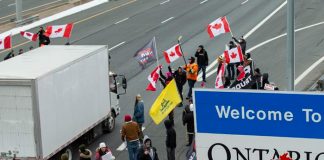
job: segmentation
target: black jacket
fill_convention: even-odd
[[[137,160],[159,160],[158,155],[156,151],[156,148],[154,147],[152,147],[154,156],[154,159],[152,159],[150,155],[146,155],[144,154],[145,150],[142,146],[141,148],[139,148],[137,156]]]
[[[246,40],[242,39],[242,41],[240,42],[234,37],[233,36],[234,41],[239,44],[240,44],[243,54],[245,55],[246,47]]]
[[[195,55],[196,58],[197,56],[197,62],[198,66],[207,66],[208,64],[208,60],[209,62],[207,51],[204,49],[203,48],[200,52],[196,52]]]
[[[169,148],[176,148],[176,133],[172,125],[172,122],[169,120],[165,120],[164,123],[167,130],[166,133],[167,133],[166,142],[166,146]]]
[[[173,76],[176,82],[177,86],[183,86],[186,82],[187,80],[186,73],[181,67],[181,74],[177,69],[173,74]]]
[[[194,116],[193,111],[190,111],[189,106],[190,105],[187,105],[184,110],[183,113],[182,117],[183,125],[187,125],[187,132],[190,133],[194,133]]]

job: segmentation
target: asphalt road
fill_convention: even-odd
[[[13,14],[15,14],[16,10],[16,4],[15,0],[0,0],[0,18]],[[53,3],[54,1],[61,2],[67,2],[67,0],[22,0],[22,7],[23,11],[36,7],[44,5],[49,3]]]
[[[231,38],[230,34],[221,35],[211,40],[207,34],[206,25],[218,17],[226,15],[234,35],[239,36],[244,35],[250,31],[260,22],[285,1],[281,0],[272,1],[266,0],[250,0],[243,4],[244,1],[212,0],[207,1],[197,0],[171,0],[167,2],[160,0],[118,0],[60,20],[50,24],[62,24],[70,22],[76,22],[71,40],[72,44],[107,44],[111,47],[122,44],[109,52],[112,58],[111,69],[117,73],[125,74],[128,80],[128,89],[127,94],[121,97],[120,104],[122,108],[121,115],[117,118],[116,129],[113,133],[105,135],[99,138],[89,147],[94,151],[100,142],[104,141],[112,148],[117,159],[128,159],[127,151],[115,151],[121,143],[119,132],[123,119],[123,115],[128,113],[132,114],[135,95],[141,94],[145,102],[146,120],[144,133],[151,137],[161,159],[166,159],[165,142],[165,130],[163,125],[155,125],[148,115],[148,111],[161,89],[156,92],[148,92],[144,90],[148,83],[147,76],[155,68],[154,64],[142,71],[133,57],[134,52],[156,35],[160,62],[166,67],[161,51],[167,49],[176,43],[178,36],[183,35],[183,47],[186,57],[192,56],[198,45],[203,44],[208,52],[211,62],[224,51],[224,46]],[[255,61],[256,66],[260,68],[262,72],[270,72],[270,80],[276,83],[282,91],[286,89],[286,38],[282,37],[251,51],[252,57]],[[296,33],[296,78],[318,59],[324,56],[323,49],[323,38],[320,34],[324,28],[322,24]],[[247,49],[279,35],[285,33],[286,8],[284,7],[247,38]],[[297,0],[296,5],[296,29],[324,21],[323,0],[314,0],[310,3],[302,0]],[[177,133],[177,140],[178,146],[176,150],[177,159],[183,159],[187,150],[185,129],[181,123],[181,113],[183,108],[176,108],[176,121],[175,126]],[[213,88],[216,74],[212,74],[207,80],[207,88]],[[26,41],[21,37],[15,36],[13,40],[16,46]],[[181,58],[171,65],[175,68],[184,64]],[[51,44],[64,44],[67,40],[55,39]],[[25,49],[31,45],[37,45],[32,43],[28,43],[17,47]],[[306,85],[296,85],[301,91]],[[7,52],[0,52],[2,58]],[[306,75],[316,77],[315,73]],[[171,18],[171,20],[164,23],[161,22]],[[195,86],[200,87],[200,81]],[[94,14],[98,15],[91,18]]]

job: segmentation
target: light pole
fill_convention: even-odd
[[[22,0],[16,0],[16,21],[21,21],[22,19]]]
[[[287,2],[287,64],[288,82],[288,90],[290,91],[294,91],[295,85],[294,87],[295,69],[295,39],[294,24],[295,26],[294,19],[295,21],[294,14],[294,0],[287,0],[288,4]]]

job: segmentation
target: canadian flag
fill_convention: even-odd
[[[68,24],[64,25],[47,26],[46,31],[46,36],[48,36],[50,38],[54,38],[61,37],[70,38],[73,27],[73,23]]]
[[[231,49],[227,49],[224,51],[224,55],[226,63],[235,63],[242,62],[243,60],[243,56],[242,51],[240,45],[237,45],[237,47]]]
[[[230,32],[230,29],[229,24],[226,18],[227,17],[221,17],[217,19],[208,25],[207,29],[208,35],[209,33],[210,38],[213,38],[223,33],[224,33]]]
[[[167,63],[169,64],[174,61],[178,59],[178,58],[182,56],[182,51],[181,53],[180,45],[178,44],[165,51],[164,52],[164,56]]]
[[[147,90],[152,91],[156,91],[156,84],[159,78],[159,74],[160,70],[162,67],[162,65],[160,65],[154,69],[148,77],[149,82],[150,82],[146,89]]]
[[[223,63],[222,64],[219,71],[218,72],[217,76],[216,77],[215,84],[215,88],[221,89],[224,88],[223,77],[224,77],[225,69],[225,65],[227,64]]]
[[[35,33],[21,31],[20,34],[24,37],[32,41],[36,41],[38,38],[38,34],[33,34]]]
[[[0,34],[0,49],[6,49],[11,48],[11,35],[5,36],[1,36]]]

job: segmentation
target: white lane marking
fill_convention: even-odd
[[[167,0],[162,2],[159,4],[162,5],[170,1],[171,0]]]
[[[127,145],[126,146],[126,142],[124,142],[115,150],[120,151],[122,151],[126,149]],[[143,125],[142,127],[142,132],[146,129]]]
[[[130,18],[126,18],[124,19],[123,19],[119,21],[114,23],[114,24],[118,24],[125,21],[129,19]]]
[[[15,3],[11,3],[13,4],[9,4],[8,7],[15,6],[17,4]]]
[[[175,17],[171,17],[161,22],[162,24],[173,19]]]
[[[242,5],[248,2],[248,0],[245,0],[245,1],[240,4]]]
[[[114,46],[107,50],[109,50],[110,51],[124,44],[125,42],[126,44],[125,40],[124,42],[122,42]]]
[[[288,34],[286,33],[280,35],[265,41],[252,47],[246,51],[246,53],[250,52],[258,48],[275,40],[285,36]],[[301,31],[314,27],[324,24],[324,21],[317,23],[300,28],[295,30],[295,33]],[[308,69],[296,79],[295,84],[296,86],[311,70],[307,72],[306,72]],[[215,73],[217,70],[217,68],[214,69],[208,73],[206,73],[206,77],[208,77]],[[321,64],[320,63],[324,60],[320,60],[324,58],[322,56],[322,58],[313,64],[314,65],[314,67],[312,67],[312,69],[316,67],[318,65],[317,63]],[[200,73],[198,80],[199,81],[201,81],[201,75]],[[214,62],[216,62],[215,66],[217,63],[217,61]],[[314,64],[316,64],[315,66]]]
[[[201,1],[200,4],[202,4],[208,1],[209,0],[203,0],[205,1]]]
[[[277,8],[266,17],[254,27],[246,34],[243,37],[246,39],[247,38],[259,28],[267,21],[276,13],[282,8],[286,5],[287,1],[284,2]],[[215,60],[206,68],[206,72],[207,72],[213,68],[213,67],[217,65],[217,59]],[[201,78],[202,74],[199,74],[198,81],[201,81]]]
[[[298,75],[297,79],[295,79],[294,85],[297,86],[297,85],[301,80],[307,76],[307,74],[308,74],[315,68],[324,61],[324,56],[322,57],[314,63],[299,76]]]

